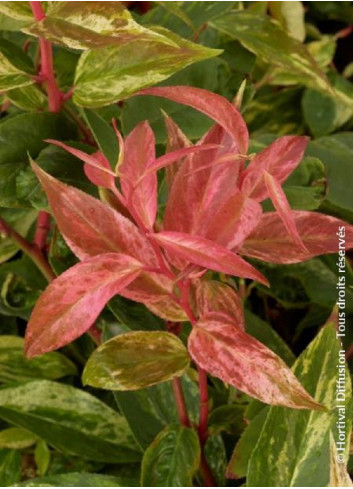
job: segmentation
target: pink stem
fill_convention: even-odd
[[[57,85],[53,65],[53,57],[52,46],[50,42],[44,38],[40,38],[39,42],[41,54],[41,74],[46,83],[49,102],[49,110],[52,112],[59,112],[62,104],[62,95]],[[38,23],[45,18],[45,13],[40,1],[29,1],[35,19]]]
[[[40,250],[44,250],[46,245],[47,237],[48,233],[50,229],[50,214],[45,211],[39,211],[34,239],[34,244],[36,244]]]

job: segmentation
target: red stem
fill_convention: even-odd
[[[179,418],[181,424],[187,427],[191,426],[188,414],[184,396],[182,388],[181,379],[179,378],[175,378],[171,380],[173,391]]]
[[[207,439],[208,435],[208,416],[209,412],[208,401],[208,391],[207,374],[205,370],[198,366],[199,383],[200,395],[200,414],[199,425],[198,429],[201,446],[203,447]]]
[[[40,250],[44,250],[46,245],[47,237],[48,233],[50,229],[50,214],[45,211],[39,211],[34,239],[34,244],[36,244]]]
[[[49,104],[49,110],[52,112],[59,112],[62,105],[62,95],[57,85],[53,65],[53,57],[52,46],[50,42],[44,38],[40,38],[39,42],[41,54],[41,75],[46,82]],[[38,23],[45,18],[45,13],[40,1],[29,1],[35,19]]]

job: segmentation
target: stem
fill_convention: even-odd
[[[188,414],[184,396],[182,388],[181,379],[179,378],[175,378],[171,380],[173,391],[179,418],[181,424],[187,427],[191,426]]]
[[[5,236],[13,240],[26,255],[28,255],[37,266],[42,273],[45,278],[50,282],[56,278],[55,274],[47,261],[40,248],[35,244],[30,243],[18,233],[13,229],[0,217],[0,231],[5,234]]]
[[[201,454],[200,469],[202,477],[205,483],[206,488],[207,487],[217,487],[217,483],[212,473],[205,456],[203,452]]]
[[[52,46],[50,42],[44,38],[40,38],[39,41],[41,56],[41,74],[46,83],[49,102],[49,110],[52,112],[59,112],[62,104],[62,95],[57,85],[53,65],[53,57]],[[40,1],[29,1],[35,19],[38,23],[45,18],[45,13]]]
[[[208,406],[208,393],[207,374],[205,370],[198,366],[199,381],[200,397],[200,414],[199,425],[198,429],[201,446],[203,447],[207,439],[208,435],[208,415],[209,411]]]
[[[47,238],[48,233],[50,229],[50,214],[45,211],[39,211],[34,239],[34,243],[39,249],[43,251],[45,249]]]

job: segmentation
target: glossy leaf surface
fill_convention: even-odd
[[[180,340],[176,336],[166,332],[149,332],[137,331],[119,335],[104,343],[96,350],[87,362],[83,375],[83,382],[93,386],[113,390],[133,390],[148,387],[155,384],[169,380],[177,376],[181,376],[189,365],[189,357],[187,351]]]

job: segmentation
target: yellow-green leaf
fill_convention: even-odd
[[[154,385],[182,375],[189,365],[189,357],[186,349],[182,342],[174,335],[167,332],[158,331],[150,332],[137,331],[119,335],[104,343],[92,354],[87,363],[83,375],[83,383],[98,387],[113,390],[134,390]]]
[[[35,444],[38,439],[35,435],[28,431],[22,428],[16,427],[12,427],[4,430],[0,432],[0,448],[18,449],[22,449],[27,448]]]

